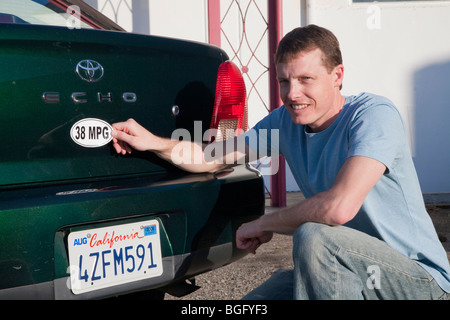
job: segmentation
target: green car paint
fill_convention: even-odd
[[[0,298],[86,299],[107,297],[137,291],[166,287],[234,261],[245,255],[234,246],[235,230],[244,222],[264,213],[264,184],[260,173],[247,166],[239,166],[230,171],[214,174],[190,174],[179,170],[149,153],[136,152],[128,156],[119,156],[114,153],[110,144],[97,148],[84,148],[73,141],[70,135],[71,127],[81,119],[94,118],[111,123],[132,118],[156,134],[167,137],[176,129],[185,128],[195,137],[194,121],[200,121],[205,132],[209,127],[214,100],[217,71],[220,64],[228,58],[224,51],[212,46],[184,41],[121,32],[32,25],[0,24],[0,133],[3,151],[0,155]],[[145,220],[158,219],[161,226],[161,246],[164,263],[163,277],[109,288],[78,296],[72,294],[68,285],[70,268],[68,259],[67,238],[70,232]],[[77,71],[77,65],[84,60],[99,62],[104,72],[102,79],[96,82],[85,81]],[[174,114],[173,106],[178,106],[180,114]]]

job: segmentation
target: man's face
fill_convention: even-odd
[[[342,84],[343,76],[343,65],[336,66],[330,73],[323,63],[323,52],[319,49],[314,49],[310,51],[301,52],[294,58],[286,62],[278,63],[276,67],[280,90],[281,99],[295,124],[308,125],[313,132],[318,132],[324,130],[335,120],[341,109],[343,104],[343,98],[340,94],[339,88]]]

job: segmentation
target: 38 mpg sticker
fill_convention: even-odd
[[[79,145],[88,148],[95,148],[103,146],[109,143],[112,139],[112,128],[110,124],[102,120],[93,118],[87,118],[79,121],[75,123],[72,127],[70,131],[70,135],[73,141]]]

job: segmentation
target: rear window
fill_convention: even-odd
[[[5,23],[43,25],[67,27],[73,29],[78,29],[83,28],[92,29],[94,28],[81,20],[80,8],[74,5],[67,7],[57,1],[39,0],[1,0],[0,5],[0,23]]]

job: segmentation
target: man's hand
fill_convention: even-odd
[[[124,122],[116,123],[112,125],[113,129],[112,135],[113,137],[113,146],[117,153],[124,155],[128,153],[131,153],[133,149],[140,151],[147,151],[157,147],[155,145],[159,139],[139,124],[133,119],[129,119],[128,121]]]
[[[259,219],[254,221],[241,225],[237,231],[236,236],[236,244],[239,249],[247,250],[249,252],[255,254],[257,250],[261,244],[269,242],[273,236],[273,232],[265,231],[261,231],[259,228]]]

